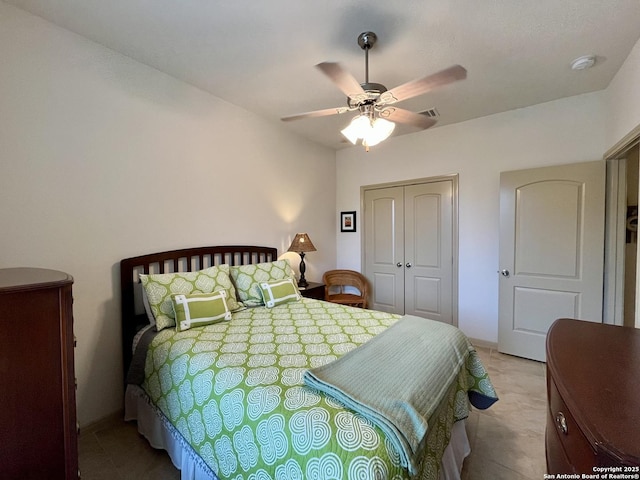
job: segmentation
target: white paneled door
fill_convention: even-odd
[[[605,195],[605,162],[589,162],[583,163],[506,172],[501,173],[500,190],[500,219],[499,318],[498,348],[502,352],[545,362],[545,346],[547,330],[557,318],[565,317],[602,322]]]
[[[404,314],[404,286],[405,282],[404,251],[404,186],[365,190],[363,210],[365,269],[364,273],[371,285],[371,298],[370,304],[372,309],[393,313]]]
[[[402,314],[411,314],[456,325],[454,298],[454,183],[452,179],[424,183],[368,189],[364,191],[364,209],[365,273],[372,285],[372,295],[371,304],[373,309]]]

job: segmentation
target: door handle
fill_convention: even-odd
[[[403,267],[402,266],[402,262],[399,262],[395,265],[399,268]]]
[[[412,266],[412,265],[409,261],[406,265],[407,268],[411,268]]]
[[[559,411],[556,415],[555,421],[558,428],[564,435],[568,434],[568,425],[565,417],[563,413],[564,412]]]
[[[504,269],[499,272],[500,273],[505,277],[509,277],[510,275],[510,274],[509,270],[505,269]]]

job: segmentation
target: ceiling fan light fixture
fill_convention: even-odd
[[[373,121],[368,136],[363,139],[363,144],[366,144],[366,146],[373,146],[387,139],[393,132],[395,127],[395,123],[381,118],[377,118],[377,119]]]
[[[377,118],[372,120],[366,115],[358,115],[352,120],[348,126],[341,131],[341,132],[351,143],[355,145],[359,139],[362,139],[362,144],[366,147],[374,146],[385,140],[391,135],[395,128],[395,123],[381,118]]]
[[[382,84],[369,81],[368,52],[376,42],[377,36],[372,32],[367,31],[358,36],[358,43],[365,53],[365,83],[360,83],[337,62],[322,62],[315,66],[347,96],[347,107],[332,108],[282,117],[283,122],[303,118],[322,117],[357,110],[359,114],[354,117],[349,125],[340,131],[354,146],[361,139],[365,149],[384,141],[393,133],[396,123],[408,125],[424,130],[436,124],[435,113],[429,116],[396,107],[390,107],[390,105],[427,93],[437,87],[444,86],[467,77],[467,70],[458,64],[430,75],[407,82],[389,90]]]
[[[366,133],[371,127],[369,118],[365,115],[358,115],[354,117],[347,127],[346,127],[341,131],[342,135],[346,137],[351,143],[355,145],[357,143],[358,139],[363,138]]]

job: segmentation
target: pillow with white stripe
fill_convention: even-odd
[[[229,274],[229,265],[223,264],[194,272],[178,272],[162,274],[140,274],[139,276],[148,299],[151,311],[155,319],[156,327],[158,331],[175,325],[174,311],[171,296],[177,294],[189,295],[194,294],[208,294],[216,291],[227,290],[226,301],[230,310],[234,311],[244,308],[236,299],[236,292]]]
[[[227,297],[227,290],[220,290],[207,294],[176,294],[171,297],[175,313],[176,331],[184,331],[194,327],[207,325],[223,321],[227,321],[231,320],[232,316],[226,301]]]
[[[295,283],[295,281],[291,278],[284,279],[259,283],[259,288],[263,298],[265,306],[269,309],[281,304],[294,301],[298,301],[302,298]]]
[[[230,267],[230,276],[236,288],[238,300],[246,307],[263,306],[263,299],[260,291],[259,284],[261,283],[290,278],[294,278],[293,271],[287,259],[284,259],[276,261]]]

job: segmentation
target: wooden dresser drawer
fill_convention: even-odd
[[[547,426],[547,447],[557,448],[557,445],[561,446],[563,455],[558,452],[552,453],[562,465],[556,465],[552,462],[550,466],[557,470],[547,473],[566,473],[572,470],[563,465],[561,459],[570,459],[576,473],[591,473],[596,465],[596,455],[590,444],[580,429],[561,396],[552,378],[548,375],[547,380],[548,385],[549,407]],[[555,431],[555,438],[552,434],[551,430]]]
[[[561,434],[556,427],[554,418],[549,410],[548,410],[545,437],[545,446],[547,465],[547,472],[556,474],[559,473],[576,473],[575,469],[571,464],[565,452],[560,436]]]

